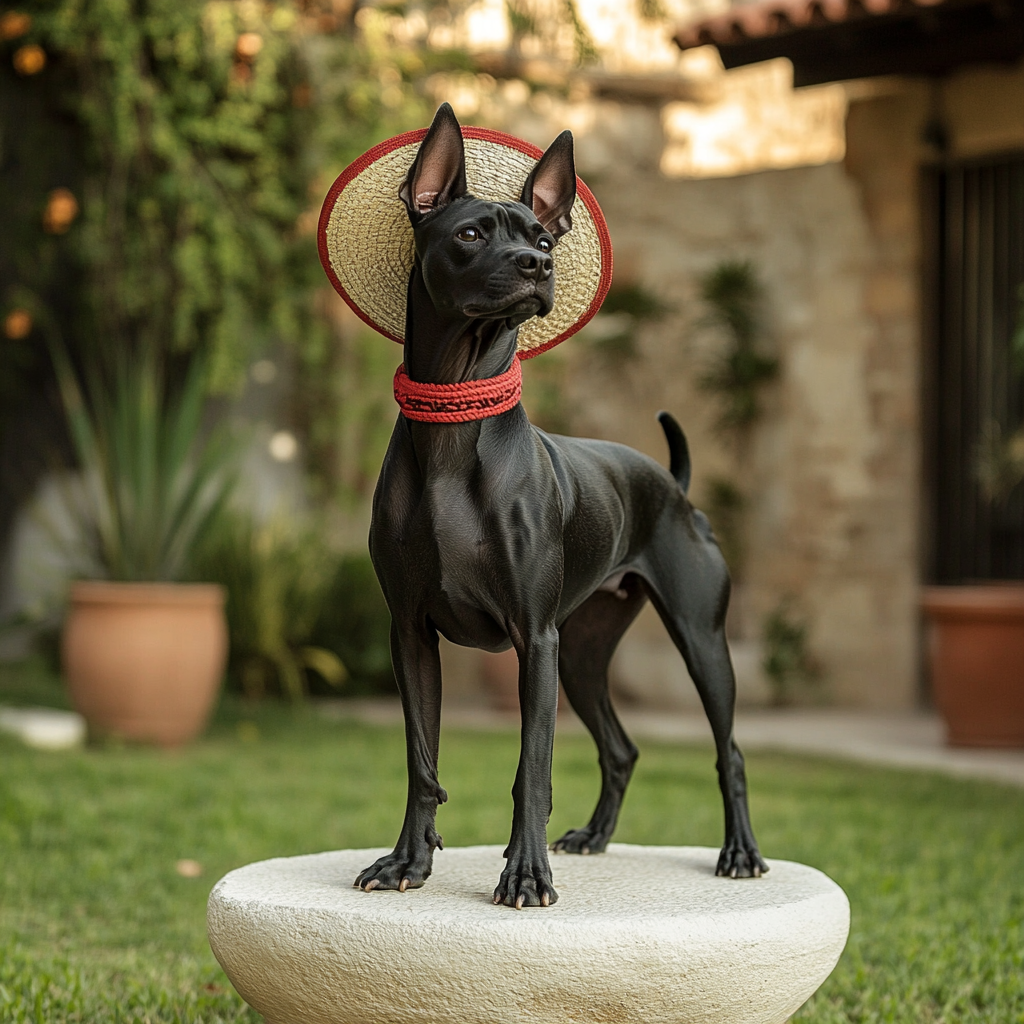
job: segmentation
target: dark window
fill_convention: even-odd
[[[925,256],[929,270],[925,298],[925,323],[929,340],[925,390],[928,547],[926,573],[932,583],[958,583],[983,579],[1024,579],[1024,483],[990,497],[982,483],[983,467],[1013,462],[1004,442],[1024,426],[1024,370],[1014,359],[1014,335],[1024,327],[1024,160],[1023,154],[994,160],[952,164],[926,174],[926,211]]]

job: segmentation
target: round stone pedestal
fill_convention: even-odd
[[[817,870],[792,862],[770,860],[771,873],[760,879],[727,880],[713,875],[719,851],[707,848],[612,845],[602,856],[551,855],[558,902],[552,907],[517,910],[493,905],[490,898],[504,864],[501,846],[448,849],[435,854],[433,874],[421,890],[364,892],[351,887],[356,875],[387,850],[351,850],[260,862],[231,872],[215,886],[208,904],[208,933],[213,950],[238,992],[272,1024],[777,1024],[786,1020],[822,983],[836,964],[849,932],[849,904],[841,888]]]

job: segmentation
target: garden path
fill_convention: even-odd
[[[955,776],[992,780],[1024,787],[1024,749],[1004,750],[953,748],[945,746],[942,722],[935,712],[889,712],[826,708],[787,708],[738,711],[735,730],[738,742],[744,750],[775,749],[849,759],[885,765],[941,772]],[[650,739],[666,742],[712,742],[707,720],[698,713],[626,708],[619,713],[625,727],[636,740]],[[326,700],[320,705],[325,716],[381,723],[401,722],[401,704],[396,700],[353,700]],[[519,727],[519,715],[469,703],[444,704],[445,726],[472,729],[498,729]],[[583,725],[569,707],[560,707],[558,730],[584,731]]]

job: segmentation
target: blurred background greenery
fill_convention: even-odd
[[[350,692],[389,692],[388,617],[364,545],[345,513],[365,507],[391,426],[390,379],[398,353],[338,309],[319,266],[314,239],[319,205],[331,180],[351,159],[382,138],[427,122],[433,105],[420,86],[438,69],[460,69],[467,58],[400,31],[390,9],[342,2],[226,2],[222,0],[63,0],[21,4],[0,23],[0,235],[0,304],[6,337],[0,353],[0,539],[6,542],[18,510],[48,478],[60,484],[50,496],[48,532],[67,550],[67,574],[126,580],[207,578],[227,585],[232,648],[230,679],[248,694],[301,694],[340,680],[344,659]],[[19,615],[51,630],[60,616],[60,588]],[[444,3],[426,6],[431,20],[448,14]],[[268,437],[267,419],[289,424]]]

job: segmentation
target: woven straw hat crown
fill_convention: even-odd
[[[375,330],[397,342],[404,341],[407,287],[414,260],[413,230],[399,192],[428,129],[420,129],[384,141],[353,162],[332,184],[320,216],[318,242],[321,260],[331,282],[360,318]],[[533,317],[519,328],[518,351],[521,359],[536,355],[573,335],[597,312],[611,284],[612,250],[605,220],[595,197],[577,177],[577,195],[572,211],[572,230],[560,238],[552,253],[555,266],[554,306],[546,317]],[[463,126],[467,182],[470,194],[491,201],[518,201],[527,177],[543,153],[526,141],[496,131]]]

